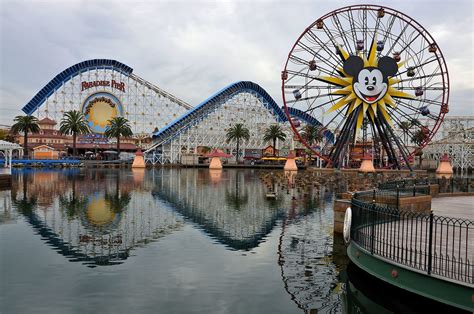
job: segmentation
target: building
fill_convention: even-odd
[[[57,122],[49,118],[44,118],[38,121],[38,124],[40,128],[40,133],[28,133],[28,149],[34,152],[33,156],[37,155],[46,156],[45,147],[49,147],[49,150],[58,152],[58,158],[73,154],[73,140],[72,135],[62,135],[57,126]],[[89,134],[85,135],[78,135],[76,141],[76,146],[78,155],[90,155],[99,153],[110,150],[116,150],[116,139],[109,139],[100,134]],[[126,152],[135,152],[137,149],[137,143],[138,139],[132,138],[121,138],[120,150]],[[14,139],[16,143],[24,146],[24,138],[23,134],[17,134]],[[38,155],[37,147],[42,147],[42,153]]]

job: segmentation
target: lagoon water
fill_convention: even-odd
[[[145,170],[103,169],[14,169],[12,190],[0,191],[0,313],[291,313],[385,313],[387,307],[400,311],[400,300],[407,300],[411,304],[420,303],[391,291],[388,299],[385,292],[389,289],[378,282],[371,282],[366,296],[361,290],[368,277],[355,271],[346,271],[347,259],[342,239],[333,236],[333,200],[338,184],[312,187],[305,189],[272,180],[269,171],[226,169],[222,170],[162,168]],[[276,199],[265,198],[270,188],[277,191]]]
[[[266,200],[267,188],[254,170],[226,170],[211,173],[208,169],[159,169],[140,171],[105,169],[32,170],[15,170],[12,190],[1,191],[0,227],[1,313],[85,313],[89,312],[124,313],[131,312],[172,313],[300,313],[305,311],[342,312],[340,273],[341,266],[333,261],[332,208],[332,193],[325,191],[292,200],[295,190],[288,194],[282,189],[275,200]]]

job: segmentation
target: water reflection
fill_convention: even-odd
[[[283,217],[286,209],[280,201],[269,202],[265,197],[265,188],[259,181],[254,171],[229,171],[225,170],[217,174],[206,169],[162,169],[155,172],[154,178],[155,188],[152,193],[156,198],[165,200],[171,203],[173,208],[187,219],[196,224],[210,236],[231,249],[238,250],[249,250],[258,246],[273,228],[279,218]]]
[[[59,253],[76,262],[81,262],[91,267],[99,265],[113,265],[121,263],[130,256],[130,251],[137,247],[158,239],[182,227],[183,221],[165,206],[151,197],[150,191],[142,191],[134,190],[133,176],[123,174],[119,171],[108,171],[82,172],[76,169],[63,171],[32,171],[27,170],[14,173],[16,183],[12,189],[13,207],[24,216],[42,238]]]
[[[281,275],[286,290],[296,304],[304,313],[331,312],[340,311],[341,299],[340,301],[341,289],[338,277],[339,270],[332,258],[333,245],[332,224],[332,213],[325,210],[327,204],[332,202],[332,195],[327,195],[323,199],[303,197],[294,201],[289,214],[283,221],[278,247],[278,263],[281,268]],[[303,206],[299,207],[295,204],[299,201]]]
[[[48,245],[71,261],[82,263],[90,267],[120,264],[130,258],[134,249],[160,239],[161,243],[169,244],[170,238],[165,238],[171,233],[186,236],[191,228],[204,235],[205,240],[213,239],[213,258],[219,259],[230,254],[234,263],[246,263],[241,258],[251,256],[261,258],[262,250],[272,250],[264,262],[268,263],[265,269],[274,269],[271,274],[283,293],[289,295],[287,303],[295,302],[294,308],[307,313],[322,312],[339,312],[343,309],[341,297],[343,290],[339,274],[345,262],[343,256],[335,251],[332,231],[333,217],[332,207],[333,191],[338,188],[343,189],[360,181],[364,184],[371,184],[371,179],[361,180],[356,176],[329,176],[318,173],[290,173],[247,170],[223,170],[162,168],[149,170],[89,169],[45,170],[34,171],[26,169],[14,172],[14,185],[11,192],[12,207],[27,221]],[[248,276],[245,280],[253,280],[252,267],[243,270]],[[227,281],[234,287],[240,279],[235,275]],[[270,190],[276,194],[276,199],[267,199],[266,195]],[[170,250],[180,258],[180,246]],[[155,246],[148,247],[150,251],[157,250]],[[344,251],[344,246],[340,244],[339,251]],[[186,256],[192,261],[195,256]]]

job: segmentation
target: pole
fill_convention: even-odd
[[[430,275],[432,270],[432,247],[433,229],[433,212],[431,209],[430,213],[430,217],[429,235],[429,243],[428,262],[428,267],[427,271],[428,275]]]
[[[397,187],[396,202],[397,210],[399,210],[400,200],[400,189],[398,184]]]
[[[374,219],[375,213],[375,200],[374,198],[372,203],[371,218],[371,232],[370,239],[371,243],[370,244],[371,250],[371,254],[375,253],[374,252],[374,248],[375,232],[375,217]]]

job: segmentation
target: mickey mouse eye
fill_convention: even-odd
[[[376,77],[373,77],[373,85],[376,85],[377,84]]]
[[[369,83],[369,78],[367,77],[365,77],[365,85],[368,85]]]

